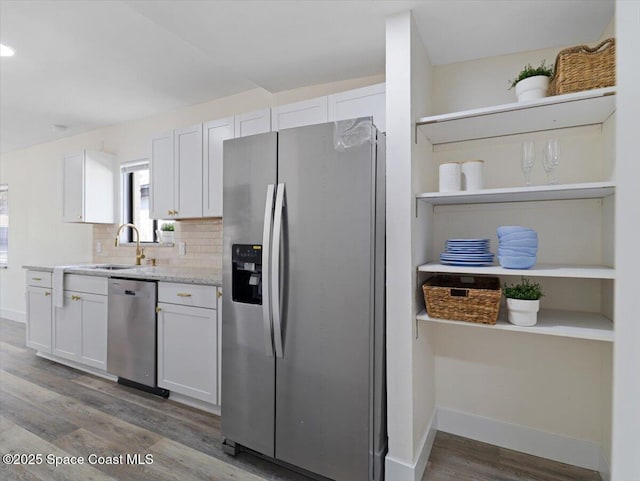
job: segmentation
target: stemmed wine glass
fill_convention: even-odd
[[[549,185],[553,185],[557,184],[557,179],[555,173],[557,166],[558,168],[560,157],[560,148],[558,138],[548,140],[543,150],[543,167],[547,175],[547,182]]]
[[[525,184],[528,186],[532,185],[531,176],[531,172],[534,164],[535,158],[534,141],[525,141],[522,145],[522,161],[521,165],[525,178]]]

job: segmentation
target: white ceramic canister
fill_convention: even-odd
[[[464,161],[461,167],[462,189],[468,191],[475,191],[483,189],[483,169],[484,161],[480,160]]]
[[[439,165],[439,192],[452,192],[461,190],[461,168],[460,164],[456,162],[452,162]]]

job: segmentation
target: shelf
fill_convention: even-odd
[[[516,202],[558,200],[603,198],[615,194],[615,184],[611,182],[594,182],[592,183],[585,183],[554,185],[549,185],[522,187],[486,189],[480,191],[436,192],[417,194],[417,199],[433,205],[444,205]]]
[[[419,272],[448,273],[466,274],[477,275],[482,274],[486,275],[511,276],[542,277],[576,278],[595,279],[615,279],[615,271],[612,267],[593,265],[586,266],[574,265],[546,264],[537,264],[533,267],[529,269],[506,269],[498,265],[482,267],[474,267],[445,265],[437,263],[428,263],[418,267]]]
[[[471,140],[589,125],[601,124],[608,119],[615,110],[615,87],[598,89],[549,97],[533,101],[514,103],[422,118],[416,121],[416,126],[429,140],[432,145]]]
[[[417,317],[417,320],[468,327],[502,330],[526,333],[592,340],[614,342],[613,322],[601,314],[597,313],[554,310],[548,310],[542,309],[538,314],[538,322],[535,326],[527,327],[516,326],[506,321],[507,311],[506,307],[502,305],[499,319],[495,325],[480,324],[460,321],[430,318],[424,309]]]

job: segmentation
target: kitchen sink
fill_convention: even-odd
[[[136,267],[138,266],[132,265],[128,265],[108,264],[103,264],[99,265],[96,265],[82,266],[90,269],[111,270],[118,270],[131,269]]]

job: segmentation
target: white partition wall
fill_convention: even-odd
[[[617,276],[615,302],[616,321],[614,359],[614,381],[612,468],[612,481],[640,480],[640,349],[638,345],[640,338],[640,310],[638,306],[638,271],[640,263],[637,253],[640,230],[640,163],[638,159],[638,114],[640,107],[640,87],[638,81],[640,75],[640,2],[618,0],[616,4],[617,42],[617,66],[618,98],[616,155],[617,159],[616,172],[617,183],[616,238]]]
[[[410,13],[406,12],[388,19],[386,26],[386,81],[391,87],[386,91],[387,127],[387,376],[389,450],[386,460],[386,478],[395,481],[418,481],[424,472],[435,433],[435,419],[434,358],[430,339],[431,327],[416,324],[416,284],[415,266],[425,261],[425,233],[421,231],[422,218],[417,219],[414,192],[425,188],[423,171],[427,165],[421,160],[431,155],[424,143],[417,145],[413,142],[413,120],[429,113],[431,73],[432,69]],[[424,210],[419,216],[430,215]]]

